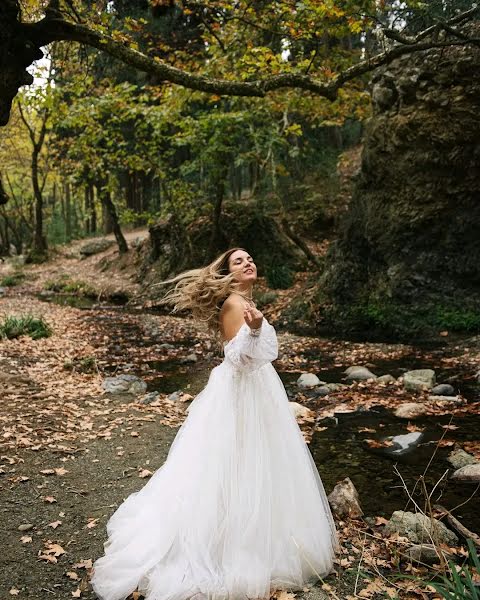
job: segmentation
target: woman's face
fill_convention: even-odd
[[[244,250],[237,250],[230,255],[228,264],[230,272],[235,272],[236,276],[235,278],[238,282],[247,283],[255,281],[257,277],[257,269],[252,257]]]

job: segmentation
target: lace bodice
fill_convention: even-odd
[[[244,322],[235,336],[227,342],[223,342],[224,346],[224,350],[225,360],[234,366],[235,369],[244,372],[250,372],[255,371],[264,365],[274,360],[278,357],[278,342],[275,328],[263,317],[262,324],[258,335],[252,335],[250,327]]]

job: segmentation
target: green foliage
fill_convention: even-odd
[[[58,280],[47,280],[43,286],[45,290],[59,293],[72,294],[80,296],[94,297],[98,296],[96,290],[87,283],[79,280],[73,280],[67,275],[63,275]]]
[[[38,318],[31,315],[18,316],[20,317],[8,316],[0,323],[0,337],[9,339],[13,339],[26,334],[35,340],[51,336],[53,332],[50,326],[42,318]]]
[[[404,338],[414,335],[436,335],[441,331],[445,330],[453,332],[480,332],[480,309],[475,309],[460,305],[438,305],[434,304],[420,305],[413,305],[402,304],[390,300],[372,299],[359,304],[341,308],[333,306],[326,307],[321,310],[324,320],[336,328],[340,326],[345,330],[362,332]]]
[[[449,562],[449,569],[450,573],[447,575],[442,575],[439,581],[435,580],[431,580],[423,583],[431,586],[445,600],[480,600],[480,588],[477,583],[480,577],[480,561],[477,554],[477,550],[471,539],[467,539],[469,558],[467,563],[458,568],[456,564]]]
[[[292,269],[287,265],[280,263],[273,262],[265,267],[265,275],[267,284],[270,288],[277,289],[289,289],[293,284],[295,275]]]
[[[255,302],[257,307],[261,310],[265,307],[274,302],[278,298],[278,294],[272,290],[267,290],[267,291],[255,295]]]
[[[16,272],[12,274],[5,276],[0,282],[0,286],[8,287],[12,287],[16,286],[20,284],[24,281],[26,275],[22,272]]]

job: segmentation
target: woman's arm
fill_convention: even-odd
[[[222,311],[221,319],[224,335],[228,343],[224,346],[225,358],[239,370],[245,372],[254,371],[278,357],[278,343],[275,329],[263,317],[262,313],[256,309],[243,309],[243,303],[235,299]]]

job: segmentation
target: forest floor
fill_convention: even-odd
[[[24,277],[16,286],[4,287],[0,300],[0,317],[30,314],[43,318],[52,328],[53,336],[35,341],[26,336],[0,341],[0,378],[2,435],[0,453],[1,508],[0,529],[3,534],[0,600],[16,596],[30,600],[81,598],[95,599],[88,579],[93,561],[102,555],[106,521],[118,505],[131,493],[139,490],[165,459],[191,399],[206,385],[211,368],[221,361],[220,352],[192,320],[102,303],[82,309],[66,305],[61,296],[44,295],[46,282],[67,278],[82,281],[99,292],[100,299],[122,291],[131,297],[139,292],[134,265],[116,260],[114,248],[81,261],[77,254],[79,242],[61,249],[53,260],[44,265],[20,267]],[[420,368],[432,365],[470,393],[469,401],[453,405],[429,404],[425,418],[447,419],[435,448],[461,447],[480,459],[480,433],[462,438],[451,418],[460,421],[478,413],[479,403],[473,384],[480,357],[479,338],[456,340],[432,349],[419,349],[409,345],[353,342],[300,336],[279,331],[281,355],[274,365],[286,381],[294,381],[302,371],[342,381],[344,368],[359,365],[386,370],[387,365],[410,364]],[[343,545],[334,574],[321,585],[297,595],[312,600],[323,598],[434,598],[433,588],[414,579],[430,579],[437,570],[401,562],[405,538],[383,535],[386,519],[378,512],[359,519],[336,520]],[[322,398],[297,390],[292,398],[310,410],[298,421],[309,444],[314,435],[327,436],[336,417],[381,409],[390,412],[403,403],[426,399],[405,390],[399,381],[386,385],[370,381],[350,384]],[[142,377],[148,386],[147,391],[161,391],[156,401],[143,405],[141,396],[106,393],[101,386],[105,376],[127,372]],[[388,446],[376,428],[356,427],[362,444],[373,449]],[[14,272],[11,263],[0,265],[1,278]],[[450,549],[460,559],[466,555],[465,544]],[[171,391],[182,390],[181,402],[168,398]],[[414,420],[405,422],[410,432],[422,429]],[[127,234],[129,240],[147,235],[145,230]],[[336,481],[327,478],[326,487],[329,493]],[[269,317],[278,313],[278,307],[271,307]],[[196,362],[184,362],[194,352]],[[282,594],[283,600],[293,598],[294,594]]]

